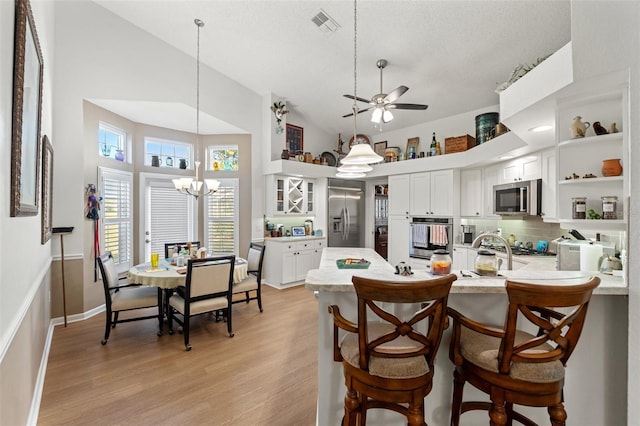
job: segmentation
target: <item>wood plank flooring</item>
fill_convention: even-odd
[[[38,422],[39,425],[253,425],[315,425],[317,392],[317,329],[318,309],[313,293],[301,286],[280,290],[263,285],[263,313],[259,312],[256,302],[235,304],[233,308],[233,338],[228,338],[225,322],[216,322],[206,314],[193,319],[190,339],[193,349],[186,353],[182,334],[156,336],[157,321],[151,320],[120,324],[113,330],[106,346],[99,344],[104,332],[104,313],[80,322],[55,327],[47,368]]]

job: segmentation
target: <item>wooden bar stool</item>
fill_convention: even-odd
[[[333,305],[328,308],[334,319],[334,360],[342,362],[347,390],[345,401],[345,414],[343,425],[366,424],[367,409],[380,408],[393,410],[406,416],[410,426],[424,425],[424,398],[431,391],[435,358],[447,320],[446,309],[449,291],[456,276],[452,274],[441,277],[422,281],[409,280],[397,282],[370,279],[354,276],[352,280],[357,294],[358,324],[347,320],[340,313],[338,306]],[[418,309],[409,320],[402,320],[381,306],[379,302],[417,304]],[[346,330],[344,338],[339,342],[339,329]]]
[[[583,327],[592,292],[600,283],[600,278],[592,277],[586,282],[578,284],[537,284],[506,280],[506,288],[509,302],[504,327],[488,326],[467,318],[450,307],[447,312],[453,319],[453,331],[450,349],[450,358],[455,365],[451,425],[458,426],[461,413],[479,409],[488,410],[491,426],[511,425],[513,419],[525,425],[536,425],[533,421],[513,409],[514,404],[537,407],[547,407],[552,426],[564,426],[567,416],[563,403],[563,388],[566,363],[576,346]],[[491,402],[462,402],[463,388],[466,382],[489,395]],[[539,330],[536,335],[522,331],[527,325]],[[562,307],[562,311],[554,310]]]

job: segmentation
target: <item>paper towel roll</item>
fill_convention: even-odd
[[[603,254],[603,250],[602,246],[598,245],[585,244],[580,246],[580,271],[598,271],[598,262],[600,258]]]

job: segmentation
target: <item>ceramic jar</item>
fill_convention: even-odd
[[[590,126],[590,122],[583,122],[581,116],[576,116],[573,121],[572,125],[570,126],[571,136],[573,138],[581,138],[585,136],[587,130]]]
[[[188,165],[188,161],[185,159],[180,159],[179,162],[179,168],[182,169],[186,169]]]
[[[602,167],[601,171],[603,176],[607,177],[616,176],[620,176],[622,173],[622,167],[619,159],[608,159],[603,161]]]

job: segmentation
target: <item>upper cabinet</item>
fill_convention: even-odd
[[[629,164],[628,123],[628,87],[625,85],[597,91],[586,92],[558,101],[557,118],[558,215],[560,223],[570,227],[599,230],[604,229],[626,229],[626,220],[628,208],[627,198],[629,194],[628,171]],[[577,116],[587,126],[585,136],[574,138],[570,129]],[[586,214],[575,213],[574,200],[586,197]],[[603,167],[606,160],[612,160],[606,164],[620,165],[621,169]],[[596,220],[597,214],[604,219]],[[604,203],[603,197],[609,197]],[[610,200],[615,200],[613,206]]]
[[[388,181],[389,185],[389,215],[430,216],[454,216],[454,171],[449,169],[436,171],[390,176]]]
[[[267,197],[267,206],[269,215],[311,215],[315,213],[315,181],[296,177],[272,176],[271,179],[267,179],[267,188],[265,192]]]
[[[482,217],[484,208],[483,209],[482,173],[481,169],[460,170],[460,215],[463,217]]]
[[[541,158],[539,153],[535,153],[504,163],[500,173],[500,183],[509,183],[537,179],[541,178]]]

